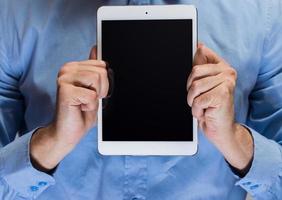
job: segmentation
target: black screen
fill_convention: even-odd
[[[103,141],[193,141],[193,136],[192,119],[191,110],[187,103],[187,96],[186,83],[192,67],[192,20],[123,20],[121,21],[102,21],[102,59],[108,62],[113,74],[112,95],[103,101],[103,135],[102,137]]]

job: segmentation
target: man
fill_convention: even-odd
[[[104,5],[149,4],[164,4],[170,1],[128,1],[59,0],[55,1],[47,0],[0,0],[0,143],[2,147],[0,151],[0,199],[127,199],[228,199],[233,200],[245,199],[247,191],[256,199],[282,199],[282,148],[280,144],[282,140],[282,92],[282,43],[280,38],[282,33],[281,15],[282,9],[281,2],[277,0],[199,1],[173,1],[173,3],[180,3],[194,4],[199,10],[199,39],[206,45],[200,44],[195,58],[193,71],[187,81],[187,102],[192,108],[193,115],[198,118],[201,129],[199,136],[199,152],[194,156],[181,157],[133,156],[102,156],[97,151],[97,132],[95,124],[97,116],[98,99],[106,96],[109,85],[104,61],[97,61],[94,47],[88,60],[90,48],[96,44],[95,18],[97,8]],[[17,132],[21,136],[15,139]]]

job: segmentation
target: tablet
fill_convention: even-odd
[[[197,43],[197,14],[195,6],[185,5],[166,5],[162,6],[107,6],[99,8],[97,16],[97,36],[98,58],[109,62],[109,74],[111,95],[100,101],[98,112],[98,151],[104,155],[194,155],[197,150],[197,121],[192,117],[191,109],[187,103],[187,94],[186,83],[191,70]]]

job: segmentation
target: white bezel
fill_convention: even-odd
[[[101,59],[102,46],[101,45],[102,38],[101,31],[101,22],[104,20],[141,20],[164,19],[192,19],[193,23],[193,55],[195,55],[197,44],[197,11],[195,7],[191,5],[164,5],[158,6],[154,5],[152,6],[104,6],[99,8],[97,14],[97,55],[98,59]],[[193,117],[193,141],[181,142],[174,142],[152,141],[148,142],[130,141],[115,141],[111,142],[102,140],[102,103],[100,99],[98,113],[98,149],[101,154],[106,155],[192,155],[196,153],[198,144],[197,129],[198,125],[197,120]]]

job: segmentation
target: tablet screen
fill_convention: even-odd
[[[108,62],[113,72],[113,88],[112,95],[103,101],[102,128],[103,132],[102,141],[193,141],[193,120],[190,108],[187,103],[187,96],[186,83],[192,67],[193,50],[192,49],[192,20],[188,19],[180,20],[110,20],[102,21],[102,59]]]

